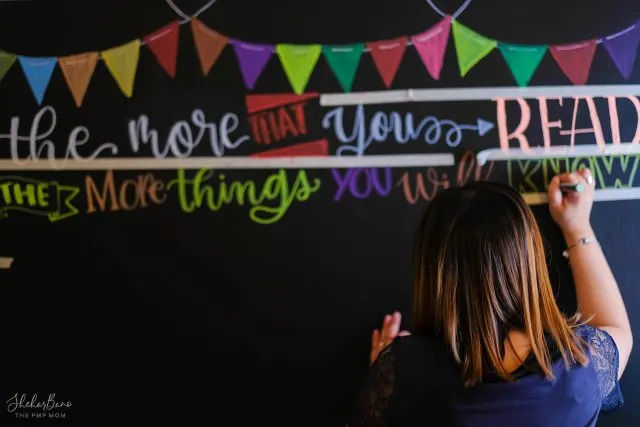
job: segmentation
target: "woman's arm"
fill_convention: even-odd
[[[633,340],[629,321],[623,300],[616,281],[602,250],[597,242],[576,245],[582,239],[595,239],[595,235],[590,223],[590,214],[595,190],[591,173],[587,168],[578,172],[556,176],[551,182],[548,189],[549,202],[551,214],[562,230],[569,250],[569,261],[575,284],[579,310],[586,318],[593,317],[588,324],[604,330],[610,334],[618,347],[619,357],[618,379],[620,378],[627,364],[631,352]],[[560,182],[576,183],[581,182],[585,185],[585,190],[581,193],[562,194],[559,187]]]

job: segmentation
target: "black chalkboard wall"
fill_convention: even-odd
[[[189,23],[163,1],[0,1],[0,62],[7,70],[0,82],[0,256],[15,259],[10,269],[0,269],[0,311],[2,318],[2,390],[4,425],[154,425],[163,420],[180,425],[341,426],[367,368],[369,334],[385,313],[398,308],[410,319],[412,235],[427,201],[441,188],[479,178],[510,182],[533,198],[553,172],[586,164],[597,170],[599,189],[638,188],[638,155],[551,160],[500,160],[477,167],[474,152],[500,147],[500,131],[514,132],[529,109],[531,122],[521,128],[532,148],[545,142],[545,117],[551,146],[574,144],[593,148],[599,143],[636,142],[637,100],[640,69],[633,67],[637,44],[635,27],[600,44],[592,41],[630,28],[640,16],[640,7],[635,0],[518,2],[474,0],[458,15],[448,43],[438,81],[437,43],[426,35],[407,48],[389,90],[452,88],[491,88],[482,99],[448,99],[357,106],[323,95],[349,92],[349,60],[358,64],[350,93],[388,90],[373,59],[377,55],[382,70],[392,71],[400,37],[418,35],[440,23],[446,32],[451,26],[422,0],[308,2],[219,0]],[[640,205],[628,191],[613,192],[614,200],[630,194],[631,200],[598,201],[593,212],[594,226],[618,279],[635,329],[640,331],[637,261]],[[294,50],[293,57],[317,61],[303,95],[295,95],[276,51],[269,58],[252,89],[247,89],[238,59],[250,57],[254,68],[266,51],[251,44],[324,45]],[[534,206],[549,243],[551,269],[563,307],[570,311],[576,307],[570,277],[560,253],[564,245],[543,204]],[[378,154],[454,154],[455,165],[367,165],[350,169],[313,166],[358,154],[369,160]],[[602,426],[632,426],[640,423],[640,356],[635,349],[622,384],[626,408],[601,420]],[[318,156],[307,167],[268,168],[274,157],[260,159],[266,167],[226,169],[217,164],[194,166],[193,159],[229,159],[257,154],[290,156],[294,151]],[[542,59],[526,89],[554,85],[565,91],[561,102],[550,92],[518,101],[514,74],[522,81],[538,51]],[[44,401],[54,392],[56,402],[72,405],[48,410],[10,407],[16,392]],[[50,148],[59,160],[34,170],[15,164],[34,153],[46,161]],[[80,106],[76,105],[67,78],[80,101],[82,79],[99,58]],[[181,1],[175,5],[189,17],[197,13],[205,2]],[[116,161],[99,168],[98,160],[142,158],[127,171]],[[484,55],[462,78],[455,47],[459,41],[464,66]],[[512,54],[511,73],[504,43],[535,45]],[[450,15],[463,2],[441,0],[434,4]],[[204,62],[214,63],[205,77],[193,34],[200,38]],[[176,162],[164,168],[156,158],[176,159],[176,154],[185,156],[184,171]],[[137,69],[131,97],[127,97],[127,69]],[[175,74],[171,63],[174,32],[179,31]],[[100,147],[98,159],[78,168],[77,159],[87,159]],[[40,103],[37,96],[51,68],[52,74]],[[416,46],[431,54],[427,70]],[[536,45],[574,44],[541,52]],[[407,133],[409,116],[413,118],[415,135]],[[201,143],[190,152],[189,142],[198,139]],[[512,137],[507,143],[515,150],[519,141]],[[108,66],[120,77],[122,91]],[[606,98],[618,89],[618,100]]]

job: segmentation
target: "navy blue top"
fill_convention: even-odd
[[[349,423],[349,427],[415,426],[540,427],[594,427],[601,411],[609,411],[622,406],[623,401],[618,382],[618,349],[609,334],[602,330],[586,325],[578,328],[577,332],[589,345],[587,353],[590,361],[586,367],[576,365],[567,370],[558,351],[552,353],[554,380],[547,380],[539,371],[529,368],[536,362],[532,355],[512,374],[518,379],[514,382],[503,381],[499,377],[488,375],[481,384],[469,389],[460,388],[460,375],[450,356],[439,340],[433,337],[401,336],[382,351],[370,369]]]

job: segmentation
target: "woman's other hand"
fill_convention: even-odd
[[[593,177],[589,169],[582,169],[576,172],[562,174],[554,177],[550,183],[548,189],[548,198],[551,215],[560,228],[567,239],[572,241],[581,238],[591,237],[593,233],[590,224],[590,215],[594,197],[595,187]],[[560,186],[561,183],[575,184],[580,183],[584,184],[584,189],[581,193],[575,192],[570,192],[562,193]]]
[[[394,312],[393,314],[389,314],[384,317],[381,330],[375,329],[372,334],[372,338],[370,356],[370,363],[373,363],[377,358],[381,350],[391,343],[397,336],[406,336],[411,334],[407,331],[400,331],[400,327],[402,319],[402,315],[398,312]]]

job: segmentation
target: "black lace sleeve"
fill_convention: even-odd
[[[395,359],[394,354],[394,342],[381,351],[377,359],[370,368],[357,400],[350,419],[348,423],[348,427],[381,427],[390,425],[392,410],[392,401],[396,380],[396,373],[394,363]]]

